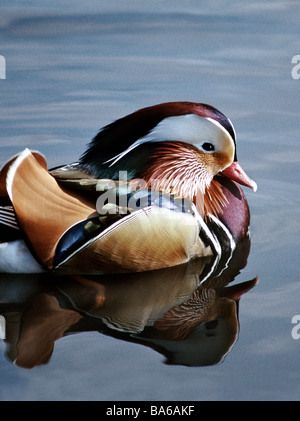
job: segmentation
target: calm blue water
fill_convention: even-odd
[[[180,364],[165,364],[166,358],[160,350],[149,345],[149,338],[131,337],[121,334],[118,328],[132,324],[137,331],[144,323],[134,314],[142,311],[147,321],[165,312],[164,302],[158,302],[159,297],[167,297],[175,303],[182,294],[189,298],[195,282],[194,272],[188,276],[171,299],[169,283],[177,278],[174,274],[164,276],[162,291],[158,280],[130,279],[127,289],[119,279],[112,287],[109,279],[100,285],[86,280],[71,291],[69,281],[63,280],[60,286],[32,277],[0,278],[0,307],[5,310],[8,337],[0,342],[0,400],[9,400],[298,400],[300,395],[299,340],[292,338],[292,318],[300,313],[299,254],[299,106],[300,80],[292,77],[292,57],[300,53],[299,32],[300,7],[297,1],[254,2],[222,1],[150,1],[140,0],[71,2],[53,0],[49,6],[37,1],[2,1],[0,17],[0,54],[6,59],[6,79],[0,80],[0,165],[27,146],[46,155],[49,167],[74,161],[84,150],[86,144],[102,126],[141,107],[167,101],[185,100],[210,103],[225,113],[234,123],[238,138],[238,155],[240,163],[258,184],[258,192],[246,191],[252,214],[251,232],[252,240],[248,264],[234,280],[235,285],[259,276],[259,283],[242,296],[237,309],[239,319],[233,315],[234,334],[220,352],[226,353],[222,362],[206,366],[187,366]],[[18,346],[28,356],[27,363],[13,364]],[[110,309],[94,309],[103,294],[103,284]],[[207,352],[205,341],[200,341],[197,350],[198,363]],[[125,299],[115,302],[112,298],[116,292]],[[27,336],[21,341],[20,331],[27,327]],[[114,324],[114,335],[106,325]],[[185,344],[182,353],[180,362],[184,361]],[[148,305],[146,311],[139,301]],[[57,302],[64,311],[58,311]]]

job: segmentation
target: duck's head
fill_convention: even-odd
[[[256,191],[256,185],[246,174],[237,161],[235,130],[230,120],[218,110],[210,105],[190,102],[169,102],[141,109],[103,128],[92,141],[88,149],[81,159],[81,164],[94,176],[99,177],[116,178],[119,171],[128,171],[128,178],[141,178],[147,181],[156,180],[158,186],[163,190],[171,190],[184,196],[194,197],[199,191],[204,194],[216,174],[221,174]]]

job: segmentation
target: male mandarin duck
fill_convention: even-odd
[[[39,153],[25,150],[5,164],[0,173],[0,271],[5,272],[23,272],[62,271],[86,273],[139,272],[179,265],[198,257],[222,255],[224,251],[233,250],[238,242],[248,236],[249,220],[249,209],[244,193],[237,183],[256,189],[256,184],[246,174],[237,161],[235,131],[230,120],[214,107],[205,104],[186,102],[169,102],[141,109],[104,127],[89,144],[87,149],[78,162],[49,170],[45,158]]]

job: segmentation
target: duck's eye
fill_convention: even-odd
[[[208,142],[205,142],[201,145],[203,150],[209,152],[213,152],[215,149],[214,145],[212,143]]]

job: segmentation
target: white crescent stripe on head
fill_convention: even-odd
[[[124,156],[138,146],[144,143],[149,142],[176,141],[185,142],[197,146],[202,142],[211,138],[215,138],[218,134],[216,128],[224,133],[234,145],[234,142],[229,132],[217,121],[211,118],[204,118],[194,114],[187,114],[184,115],[168,117],[164,119],[157,125],[145,136],[136,141],[124,151],[110,159],[104,162],[105,163],[111,162],[110,167],[113,165]]]
[[[228,137],[233,140],[232,137],[226,128],[217,121],[209,117],[206,117],[205,119],[210,121],[218,127],[228,135],[226,136],[230,136]],[[228,120],[230,123],[232,127],[235,136],[236,138],[236,133],[232,124],[230,120],[228,118]]]

